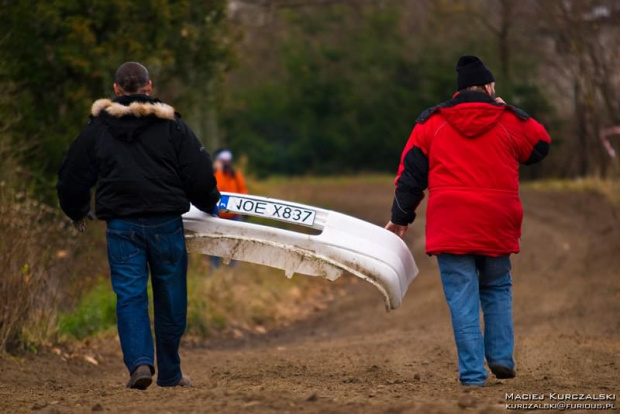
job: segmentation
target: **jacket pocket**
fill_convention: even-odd
[[[116,263],[125,263],[139,254],[139,250],[136,244],[136,236],[134,231],[128,231],[112,230],[108,229],[106,233],[107,235],[107,244],[109,260]]]

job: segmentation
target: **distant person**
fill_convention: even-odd
[[[219,149],[214,154],[214,166],[218,189],[221,192],[227,192],[243,194],[247,194],[248,192],[244,178],[240,171],[236,170],[233,166],[233,153],[228,149]],[[241,220],[243,216],[228,212],[221,211],[218,213],[220,218],[232,220]],[[221,263],[221,257],[211,256],[211,263],[213,267],[218,268]]]
[[[219,149],[214,154],[214,172],[217,182],[217,187],[220,192],[227,192],[243,194],[248,194],[248,192],[245,180],[241,172],[234,168],[233,163],[233,153],[228,149]],[[242,216],[236,214],[222,211],[218,213],[221,218],[232,219],[237,219]]]
[[[59,172],[58,195],[62,209],[82,232],[90,207],[90,190],[96,183],[96,213],[98,218],[107,221],[107,243],[112,286],[117,296],[118,330],[125,364],[130,374],[128,388],[145,389],[151,384],[155,370],[153,343],[148,310],[147,286],[150,272],[153,291],[155,336],[158,374],[157,384],[161,386],[191,386],[191,380],[180,371],[179,345],[186,326],[187,302],[187,256],[181,215],[189,210],[190,202],[205,212],[211,212],[219,198],[210,157],[192,131],[173,108],[152,97],[152,82],[145,67],[135,62],[126,62],[115,73],[114,93],[117,97],[113,100],[101,99],[93,104],[90,122],[71,146]]]
[[[459,362],[459,376],[462,384],[468,386],[483,386],[488,376],[484,366],[485,357],[490,370],[499,379],[515,378],[510,254],[518,253],[523,211],[519,196],[519,164],[533,164],[543,159],[549,151],[550,138],[544,127],[521,110],[507,104],[495,94],[495,82],[491,71],[476,56],[462,56],[457,63],[457,91],[451,99],[425,111],[419,116],[402,154],[398,172],[390,222],[385,227],[402,238],[416,216],[415,211],[424,196],[423,190],[429,187],[429,197],[426,216],[426,254],[437,256],[445,295],[450,309]],[[480,306],[484,316],[484,337],[480,330]]]

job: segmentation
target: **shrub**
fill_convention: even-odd
[[[0,182],[0,230],[2,234],[0,241],[0,352],[13,352],[30,348],[47,340],[55,331],[58,306],[61,302],[75,262],[74,255],[78,245],[74,230],[67,229],[67,222],[56,209],[37,201],[24,191],[18,192],[11,188],[4,182]]]
[[[116,326],[116,298],[109,281],[100,278],[98,282],[91,290],[81,297],[79,302],[75,308],[70,312],[60,314],[58,325],[60,335],[69,335],[77,339],[81,339]]]

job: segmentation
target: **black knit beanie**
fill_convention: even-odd
[[[485,85],[495,81],[495,80],[491,72],[477,56],[466,55],[459,58],[456,68],[458,74],[457,81],[457,90],[461,90],[468,87]]]

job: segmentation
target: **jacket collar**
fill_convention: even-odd
[[[117,97],[113,100],[107,99],[99,99],[93,103],[91,113],[93,117],[99,117],[103,111],[112,117],[117,118],[128,116],[132,116],[138,118],[152,116],[162,119],[175,120],[175,112],[173,107],[163,103],[159,100],[146,95],[129,95]]]
[[[497,105],[503,105],[498,103],[488,95],[482,92],[466,90],[461,92],[456,92],[452,97],[451,104],[455,105],[463,103],[487,103]]]

